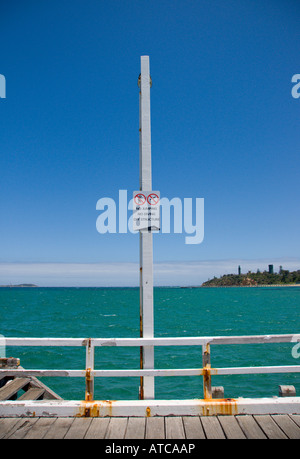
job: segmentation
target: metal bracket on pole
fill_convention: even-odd
[[[152,190],[151,157],[151,133],[150,110],[150,91],[151,83],[149,63],[149,56],[141,56],[141,73],[139,79],[140,94],[139,101],[139,111],[140,155],[140,191]],[[148,230],[140,230],[140,336],[146,338],[152,338],[154,334],[153,299],[153,249],[152,232]],[[140,363],[142,369],[154,369],[154,346],[144,346],[141,348]],[[140,396],[141,399],[154,399],[154,377],[141,377]]]

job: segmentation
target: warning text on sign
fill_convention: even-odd
[[[160,192],[156,191],[135,191],[133,194],[133,231],[147,230],[150,231],[160,231]]]

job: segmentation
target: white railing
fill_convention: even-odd
[[[94,377],[136,377],[189,376],[203,376],[204,399],[212,399],[211,375],[218,375],[280,373],[300,373],[300,365],[280,366],[264,366],[213,368],[211,362],[210,345],[246,344],[277,343],[295,343],[300,340],[300,334],[282,334],[280,335],[225,336],[209,337],[181,337],[159,338],[109,338],[105,339],[95,338],[5,338],[5,346],[86,346],[86,361],[84,370],[32,369],[0,369],[0,375],[7,376],[28,376],[41,377],[45,376],[66,377],[86,377],[86,386],[85,401],[94,401]],[[202,358],[203,368],[175,369],[135,369],[113,370],[94,369],[94,360],[95,348],[103,346],[129,346],[133,347],[154,346],[202,346]]]

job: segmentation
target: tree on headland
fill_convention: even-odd
[[[226,274],[218,278],[214,277],[214,278],[203,283],[202,286],[206,287],[213,286],[244,286],[267,285],[279,285],[296,284],[300,284],[300,270],[290,272],[289,270],[285,270],[281,269],[279,273],[271,273],[266,271],[260,272],[258,269],[256,273],[252,273],[250,270],[247,274]]]

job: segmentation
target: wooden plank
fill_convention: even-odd
[[[24,422],[24,418],[16,418],[16,420],[17,422],[13,424],[10,430],[7,430],[7,431],[3,436],[2,438],[5,439],[9,438],[9,436],[15,432],[20,425]],[[2,420],[4,418],[1,418],[1,422]]]
[[[166,417],[165,419],[166,433],[166,439],[185,439],[185,434],[183,424],[182,417]]]
[[[248,439],[267,439],[267,437],[252,416],[253,415],[237,415],[236,418],[243,431]]]
[[[12,429],[16,423],[20,421],[18,418],[1,418],[0,421],[0,439],[4,438]]]
[[[184,426],[185,434],[186,439],[205,439],[205,435],[203,429],[200,419],[198,416],[184,416],[182,418]]]
[[[55,422],[55,418],[48,418],[40,417],[42,418],[38,418],[37,422],[32,425],[31,427],[24,436],[24,439],[42,439],[45,435],[46,433],[49,429],[51,425]]]
[[[236,419],[235,416],[218,416],[218,419],[221,425],[227,439],[246,439],[246,437]]]
[[[93,418],[87,418],[81,417],[83,418],[75,418],[64,438],[67,439],[83,439],[91,423],[92,419]]]
[[[127,428],[125,436],[126,439],[144,439],[145,437],[145,432],[146,418],[138,417],[130,417],[128,420]]]
[[[165,437],[165,426],[164,417],[150,417],[146,419],[146,431],[145,438],[148,439],[164,439]]]
[[[52,399],[63,400],[62,398],[51,389],[47,386],[41,381],[35,377],[31,377],[31,382],[33,386],[38,387],[45,390],[44,391],[43,399]]]
[[[25,418],[19,421],[21,421],[22,422],[16,424],[12,430],[5,438],[12,439],[23,439],[24,437],[27,433],[37,421],[40,418]]]
[[[0,389],[0,400],[8,400],[15,394],[24,387],[29,384],[30,380],[31,379],[25,378],[17,378],[11,381],[10,381],[4,386]]]
[[[114,417],[116,418],[111,418],[110,421],[105,437],[107,439],[122,439],[124,438],[127,425],[128,419],[127,417],[122,418]]]
[[[54,423],[50,426],[50,428],[47,432],[44,437],[44,439],[63,439],[65,436],[71,425],[74,420],[75,419],[71,417],[68,417],[64,418],[56,418]]]
[[[133,418],[46,418],[1,418],[0,423],[0,438],[20,439],[59,438],[129,438],[136,439],[145,437],[155,439],[164,438],[164,420],[166,424],[166,438],[185,438],[189,439],[204,438],[222,438],[235,439],[239,438],[262,439],[268,438],[273,439],[285,438],[300,439],[300,415],[240,415],[236,416],[201,417],[201,423],[198,416],[173,417]],[[204,425],[204,432],[200,423]],[[107,428],[110,423],[110,429]]]
[[[201,416],[201,421],[204,431],[205,435],[207,439],[224,439],[226,438],[217,417],[209,416]]]
[[[254,417],[268,438],[269,439],[287,439],[287,437],[274,421],[270,415],[255,415]]]
[[[292,415],[289,415],[294,422],[300,427],[300,415],[290,414]]]
[[[3,439],[6,439],[18,429],[24,421],[24,418],[16,418],[17,421],[7,433],[3,435]],[[2,417],[1,420],[3,419]]]
[[[276,423],[283,431],[287,436],[290,439],[300,439],[300,427],[287,415],[272,415],[272,417]]]
[[[36,400],[42,397],[45,391],[44,389],[35,387],[29,389],[25,392],[19,397],[19,400]]]
[[[44,389],[43,399],[48,399],[46,400],[53,399],[62,400],[62,398],[57,394],[53,391],[41,381],[32,375],[30,378],[30,388],[37,388]],[[21,370],[26,371],[22,366],[18,366],[18,370]],[[22,400],[31,400],[28,398],[23,398],[22,396]]]
[[[93,418],[91,423],[86,433],[84,438],[87,439],[103,439],[105,438],[105,434],[110,420],[109,418]]]

